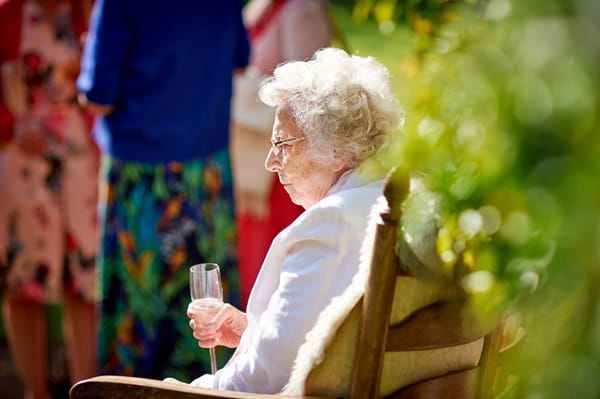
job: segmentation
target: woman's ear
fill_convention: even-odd
[[[332,167],[335,172],[344,171],[350,168],[350,162],[351,156],[347,153],[341,152],[337,149],[334,148],[333,153],[333,158]]]

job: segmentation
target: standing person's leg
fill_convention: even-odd
[[[70,379],[72,383],[98,374],[97,367],[97,345],[96,322],[95,304],[85,300],[79,296],[71,293],[65,296],[64,303],[63,326],[64,332],[69,358],[69,369]]]
[[[7,255],[0,258],[6,269],[4,298],[2,308],[3,317],[10,349],[25,386],[26,398],[44,399],[49,397],[48,376],[48,352],[46,316],[45,304],[59,301],[61,288],[61,261],[64,256],[61,236],[62,226],[59,213],[54,198],[46,185],[48,170],[46,162],[39,157],[30,155],[14,144],[5,147],[2,154],[6,163],[0,169],[4,173],[2,180],[4,187],[0,203],[0,225],[4,231],[0,236],[0,251]]]
[[[3,317],[10,349],[25,387],[25,399],[45,399],[50,398],[48,387],[47,356],[47,332],[44,305],[31,301],[15,298],[8,295],[4,297],[2,308]]]

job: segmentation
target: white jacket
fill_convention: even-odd
[[[251,293],[247,310],[248,326],[235,353],[226,365],[214,375],[204,375],[192,382],[194,386],[258,393],[278,393],[288,381],[299,348],[304,342],[306,333],[314,326],[319,314],[333,298],[343,293],[358,270],[361,244],[364,238],[371,207],[382,192],[382,181],[362,185],[356,173],[342,176],[324,199],[308,209],[274,239]]]

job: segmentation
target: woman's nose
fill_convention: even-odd
[[[277,172],[280,168],[280,164],[278,155],[275,154],[272,148],[270,148],[265,161],[265,167],[268,171],[273,172]]]

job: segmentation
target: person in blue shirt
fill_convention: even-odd
[[[187,320],[181,318],[189,301],[188,266],[202,262],[213,262],[221,265],[225,297],[239,302],[232,181],[228,145],[233,73],[248,64],[249,46],[242,20],[240,0],[201,1],[182,0],[172,3],[162,0],[97,0],[93,10],[77,83],[81,102],[96,114],[94,136],[102,152],[100,208],[101,248],[98,262],[100,297],[98,357],[100,372],[154,378],[176,374],[183,379],[209,369],[208,355],[189,337]]]

